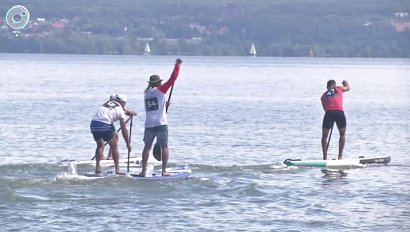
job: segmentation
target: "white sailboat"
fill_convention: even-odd
[[[151,53],[149,43],[146,43],[145,46],[143,54],[146,55],[150,55],[150,51]]]
[[[256,49],[254,43],[252,43],[249,53],[249,56],[256,56]]]

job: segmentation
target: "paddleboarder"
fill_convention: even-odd
[[[103,156],[104,147],[105,145],[104,141],[107,141],[110,146],[110,150],[112,151],[112,156],[114,161],[116,174],[121,174],[119,168],[118,134],[117,134],[114,126],[114,122],[119,121],[123,137],[127,147],[128,151],[131,151],[131,144],[129,143],[128,132],[125,119],[126,118],[126,114],[124,110],[127,103],[127,98],[123,95],[116,95],[115,100],[110,100],[106,102],[98,109],[96,113],[93,117],[90,125],[90,129],[95,141],[96,141],[97,147],[95,151],[96,162],[96,166],[95,173],[100,174],[101,172],[100,161]],[[134,116],[134,112],[130,111],[126,111],[130,116]]]
[[[145,91],[144,101],[146,116],[145,123],[144,138],[143,140],[145,145],[142,154],[142,161],[143,167],[140,176],[146,176],[146,169],[150,151],[155,137],[157,138],[157,144],[161,147],[162,159],[162,176],[167,176],[166,169],[169,156],[168,141],[168,131],[166,110],[168,102],[166,100],[166,94],[169,89],[175,82],[178,76],[180,67],[182,60],[178,58],[176,61],[173,71],[168,81],[162,84],[162,80],[159,75],[151,75],[148,82],[148,85]]]
[[[336,122],[339,132],[339,148],[338,159],[343,159],[343,152],[345,144],[346,120],[343,108],[343,92],[349,91],[350,87],[349,83],[344,79],[341,86],[336,86],[336,82],[333,80],[329,80],[327,83],[327,90],[322,94],[321,99],[322,105],[325,112],[322,127],[322,137],[321,142],[323,154],[323,160],[327,160],[328,145],[329,141],[326,139],[328,138],[330,129],[333,128],[334,122]]]
[[[129,110],[126,108],[124,108],[124,111],[127,116],[137,116],[137,112]],[[111,94],[109,98],[109,101],[118,101],[119,99],[118,94]],[[112,150],[110,147],[109,152],[106,159],[108,160],[112,160],[113,159],[112,154]],[[104,156],[102,156],[101,159],[104,159]],[[128,121],[127,119],[126,123]]]

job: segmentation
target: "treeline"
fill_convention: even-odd
[[[0,16],[0,52],[107,54],[142,54],[146,41],[151,45],[151,54],[162,55],[247,55],[251,44],[255,43],[258,56],[303,56],[338,57],[410,57],[410,28],[398,32],[392,24],[396,12],[410,12],[410,3],[406,0],[348,0],[344,1],[332,0],[258,0],[251,1],[199,0],[127,0],[115,1],[101,0],[97,1],[81,0],[72,1],[62,0],[23,0],[18,3],[29,8],[31,18],[28,27],[16,32],[7,27],[4,18],[8,9],[16,3],[12,0],[1,0],[0,11],[5,13]]]

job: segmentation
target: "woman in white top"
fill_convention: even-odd
[[[166,169],[169,155],[168,144],[168,133],[166,109],[167,102],[166,101],[166,93],[176,80],[178,76],[180,67],[182,60],[178,58],[176,61],[174,68],[169,80],[162,85],[162,79],[157,75],[151,75],[147,89],[145,91],[144,101],[146,114],[144,136],[144,144],[145,144],[142,155],[142,161],[143,167],[140,176],[145,176],[146,172],[147,163],[150,151],[155,137],[157,137],[157,144],[161,146],[162,156],[162,176],[167,176]]]

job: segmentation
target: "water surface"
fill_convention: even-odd
[[[169,110],[170,148],[170,166],[189,165],[193,171],[191,178],[185,181],[165,183],[141,183],[122,176],[90,181],[68,177],[69,169],[58,162],[65,159],[85,160],[92,159],[95,145],[88,127],[93,112],[114,92],[128,95],[128,107],[138,112],[132,131],[132,156],[140,156],[143,145],[142,141],[144,117],[142,98],[150,74],[158,74],[163,78],[169,78],[176,56],[104,56],[0,54],[0,128],[2,159],[0,163],[0,222],[2,230],[9,231],[155,231],[403,231],[410,229],[409,191],[410,157],[410,116],[409,83],[410,59],[342,59],[215,57],[184,57],[179,78],[175,85]],[[359,156],[390,155],[393,159],[389,165],[373,166],[345,171],[346,176],[326,176],[317,168],[286,168],[280,163],[287,158],[321,159],[320,141],[323,112],[319,99],[328,79],[335,79],[339,84],[344,78],[350,82],[352,91],[345,93],[344,102],[348,125],[345,158],[355,158]],[[330,158],[336,158],[338,135],[335,129],[330,144]],[[127,157],[124,142],[120,140],[121,157]],[[93,167],[82,167],[92,171]]]

